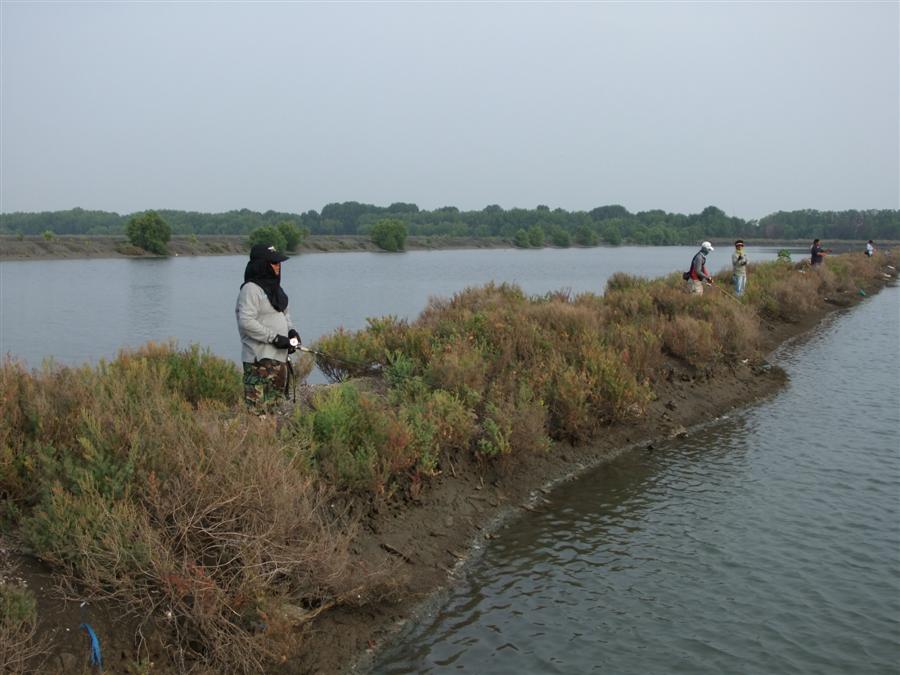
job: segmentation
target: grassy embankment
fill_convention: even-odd
[[[282,426],[246,413],[240,401],[240,377],[234,365],[193,348],[182,350],[150,345],[93,368],[48,367],[30,372],[7,360],[0,371],[0,484],[5,529],[89,597],[112,601],[133,623],[165,644],[176,670],[195,666],[215,672],[260,672],[296,648],[297,629],[331,606],[376,603],[395,594],[391,569],[369,569],[351,550],[359,517],[374,505],[418,495],[445,465],[465,455],[474,471],[501,468],[530,453],[554,452],[560,442],[585,443],[619,421],[640,419],[669,358],[705,373],[760,350],[762,320],[795,321],[821,308],[822,302],[879,285],[886,258],[851,254],[829,258],[823,269],[774,262],[751,266],[751,283],[743,302],[711,288],[701,297],[686,295],[679,274],[652,281],[619,274],[610,279],[605,295],[555,293],[532,299],[508,285],[468,289],[449,300],[434,300],[411,324],[388,317],[371,321],[366,330],[328,335],[315,347],[348,363],[381,363],[382,386],[361,388],[353,380],[315,390],[312,407],[298,408]],[[35,614],[26,589],[0,583],[0,667],[27,654]],[[334,375],[354,375],[334,360],[327,365]]]

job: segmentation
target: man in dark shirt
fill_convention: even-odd
[[[820,244],[820,240],[817,238],[814,240],[810,250],[811,260],[811,264],[814,266],[822,263],[826,254],[832,251],[829,249],[824,249]]]

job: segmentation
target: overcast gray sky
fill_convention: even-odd
[[[53,210],[79,207],[128,213],[153,207],[215,212],[239,208],[300,212],[347,199],[383,205],[404,200],[428,209],[449,205],[478,210],[489,204],[532,208],[540,203],[575,211],[618,202],[633,211],[655,208],[691,214],[713,203],[732,215],[752,219],[780,209],[900,208],[900,6],[899,2],[805,3],[441,3],[1,2],[0,212]]]

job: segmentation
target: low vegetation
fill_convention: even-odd
[[[0,578],[0,673],[19,673],[42,666],[47,646],[46,640],[38,636],[36,602],[34,595],[25,585]]]
[[[830,258],[821,270],[779,261],[751,266],[749,291],[741,301],[730,295],[726,277],[701,297],[686,294],[679,273],[653,281],[617,273],[610,279],[604,295],[557,292],[531,298],[516,286],[491,284],[432,301],[413,323],[390,317],[371,319],[364,331],[335,331],[315,346],[330,357],[319,362],[338,384],[319,388],[281,424],[246,413],[240,401],[240,377],[235,366],[200,349],[150,344],[93,367],[46,366],[33,372],[8,359],[0,369],[0,486],[3,522],[26,546],[93,598],[116,602],[136,623],[163,634],[174,662],[183,671],[195,666],[217,672],[262,672],[282,657],[298,626],[329,606],[367,604],[394,593],[393,570],[363,568],[351,552],[359,515],[374,505],[416,497],[436,474],[465,458],[468,465],[502,468],[528,453],[553,452],[560,442],[585,442],[619,421],[639,418],[673,364],[702,373],[759,354],[763,319],[796,321],[820,306],[824,298],[856,293],[880,277],[884,254],[872,260],[856,254]],[[29,631],[33,615],[28,599],[3,590],[6,604],[15,602],[17,619],[2,624],[3,631]]]

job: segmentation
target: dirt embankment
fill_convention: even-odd
[[[297,650],[275,671],[284,675],[346,673],[364,669],[368,659],[391,638],[405,621],[414,621],[423,601],[453,582],[476,542],[491,539],[504,519],[541,507],[555,484],[626,451],[647,452],[659,440],[698,432],[694,427],[774,394],[787,382],[783,370],[764,361],[737,360],[714,370],[699,373],[671,360],[656,385],[654,399],[640,420],[610,427],[590,445],[577,447],[557,443],[549,452],[518,457],[514,463],[477,468],[463,460],[449,465],[415,499],[381,508],[366,515],[354,551],[369,569],[399,564],[398,601],[359,608],[339,608],[324,612],[297,634]],[[82,612],[77,603],[63,604],[51,589],[50,577],[32,562],[22,571],[38,594],[42,620],[54,625],[49,631],[56,642],[55,653],[43,672],[89,672],[87,642],[78,629]],[[134,673],[134,635],[112,614],[99,607],[90,610],[92,623],[104,642],[104,671],[110,673]],[[863,296],[849,291],[822,302],[817,311],[801,323],[766,322],[765,354],[792,337],[806,333],[832,311],[858,303]],[[153,673],[177,673],[162,653],[150,653]]]
[[[26,236],[0,235],[0,260],[24,260],[153,257],[153,255],[131,245],[124,236],[55,235],[51,240],[40,236]],[[171,255],[182,256],[247,255],[249,248],[246,235],[206,235],[202,236],[174,236],[167,245]],[[366,235],[310,235],[298,249],[297,253],[364,251],[381,251]],[[488,248],[504,248],[512,245],[500,238],[452,237],[429,237],[409,236],[406,243],[408,250]]]

